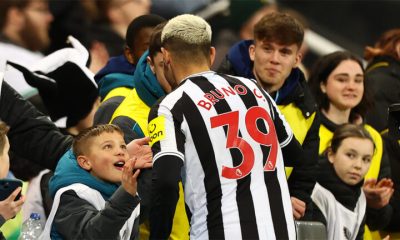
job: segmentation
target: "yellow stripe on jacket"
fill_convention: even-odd
[[[375,129],[370,126],[366,124],[365,123],[364,127],[370,134],[374,142],[376,149],[373,157],[371,163],[369,170],[366,175],[364,179],[372,179],[370,178],[378,179],[383,151],[383,142],[381,136]],[[321,155],[327,148],[328,147],[333,136],[333,133],[322,124],[321,124],[319,132],[320,141],[319,154]]]
[[[291,103],[287,105],[278,105],[278,107],[281,112],[290,126],[292,130],[295,137],[299,142],[302,145],[310,128],[312,125],[316,115],[315,111],[309,118],[304,118],[302,111],[293,103]],[[288,179],[293,170],[293,167],[285,167],[286,175]]]
[[[132,119],[138,124],[145,136],[149,136],[147,128],[148,124],[148,116],[150,111],[150,107],[144,103],[137,93],[136,89],[132,89],[123,101],[113,114],[111,121],[117,117],[124,116]],[[184,196],[182,183],[179,183],[179,197],[173,221],[173,224],[170,237],[169,239],[174,240],[189,240],[189,224],[185,208]],[[147,221],[140,225],[139,233],[140,239],[149,239],[149,222]]]

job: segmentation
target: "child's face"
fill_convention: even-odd
[[[89,170],[92,175],[102,180],[114,183],[118,183],[121,181],[122,171],[124,164],[128,161],[129,157],[126,146],[125,142],[122,135],[117,132],[107,133],[109,132],[105,132],[98,136],[94,138],[91,142],[91,146],[87,155],[86,154],[88,167],[84,169]]]
[[[369,168],[373,154],[374,148],[373,143],[369,139],[365,139],[350,137],[343,140],[336,153],[334,153],[331,151],[328,152],[328,160],[332,163],[335,170],[340,179],[344,182],[349,185],[356,185],[363,179]]]
[[[9,148],[10,148],[9,141],[7,136],[5,136],[5,145],[3,151],[0,156],[0,179],[3,178],[5,178],[7,176],[9,169],[9,154],[8,156]]]

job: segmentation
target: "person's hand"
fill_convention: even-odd
[[[386,235],[382,240],[390,240],[390,235]]]
[[[127,149],[130,156],[131,157],[133,157],[137,159],[135,166],[136,170],[138,168],[142,169],[143,168],[148,168],[152,167],[152,153],[151,149],[149,145],[147,145],[150,139],[151,138],[147,137],[133,140],[127,145]]]
[[[135,196],[137,191],[137,178],[140,172],[140,168],[135,170],[135,166],[136,160],[137,159],[131,158],[125,164],[123,168],[121,182],[121,184],[125,190],[127,192],[133,196]]]
[[[2,201],[0,201],[0,215],[6,220],[8,220],[12,218],[20,211],[25,199],[23,195],[19,200],[15,201],[15,199],[20,192],[22,191],[22,187],[18,187],[18,188],[14,190],[12,194],[6,199]]]
[[[367,206],[371,208],[378,209],[379,209],[386,206],[389,202],[391,197],[392,197],[394,191],[393,187],[393,183],[391,179],[383,178],[385,179],[381,179],[377,184],[377,179],[371,179],[365,180],[363,187],[363,190],[365,194],[367,202]]]
[[[295,219],[295,220],[299,220],[300,218],[304,216],[306,208],[306,206],[305,202],[302,201],[297,198],[293,197],[291,197],[291,201],[293,210],[293,215]]]

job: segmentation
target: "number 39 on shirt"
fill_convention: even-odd
[[[244,139],[239,136],[239,111],[231,111],[233,112],[224,113],[210,118],[211,127],[215,128],[227,125],[228,128],[226,146],[227,149],[236,148],[242,153],[242,163],[235,167],[222,166],[222,176],[229,179],[239,179],[248,175],[251,171],[254,165],[255,158],[254,151],[250,144]],[[246,113],[245,118],[245,125],[249,134],[253,140],[262,145],[270,147],[270,150],[264,165],[264,171],[274,171],[275,168],[278,150],[278,143],[274,124],[269,114],[263,107],[251,107]],[[257,126],[257,119],[261,119],[268,124],[268,133],[264,133],[259,130]]]

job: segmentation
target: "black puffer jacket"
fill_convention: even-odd
[[[72,141],[71,137],[63,135],[53,123],[44,115],[35,108],[31,103],[24,99],[11,87],[3,80],[1,87],[0,104],[0,119],[10,127],[10,131],[7,133],[10,143],[10,150],[12,153],[24,158],[28,159],[44,167],[54,170],[60,157],[64,154],[71,145]]]
[[[373,108],[369,110],[366,116],[366,122],[375,128],[379,133],[388,128],[388,106],[394,103],[400,103],[400,61],[388,56],[381,56],[375,58],[368,66],[366,72],[366,86],[368,91],[372,94],[374,103]]]

